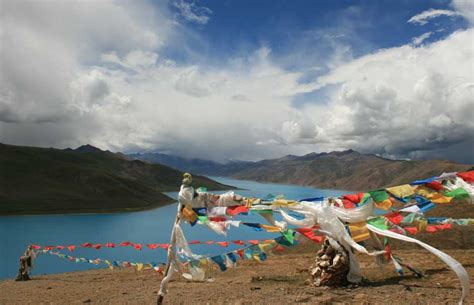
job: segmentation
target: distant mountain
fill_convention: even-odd
[[[396,185],[410,182],[419,179],[438,175],[444,172],[471,170],[472,165],[460,164],[445,160],[416,160],[412,161],[400,160],[391,160],[368,154],[362,154],[353,150],[347,150],[325,153],[312,153],[302,156],[288,155],[280,158],[264,160],[256,162],[236,162],[228,164],[209,163],[206,167],[200,166],[204,161],[197,163],[190,160],[174,157],[180,160],[179,165],[181,170],[198,172],[202,174],[228,176],[233,178],[266,182],[284,183],[311,186],[321,188],[327,188],[351,190],[369,190],[391,185]],[[146,161],[153,162],[151,154],[146,155]],[[163,164],[173,165],[167,162],[165,157],[160,157]],[[133,156],[137,159],[141,156]]]
[[[142,161],[128,159],[123,155],[101,150],[90,145],[85,145],[78,148],[65,150],[16,146],[0,144],[0,215],[17,214],[126,211],[146,209],[163,205],[175,201],[161,192],[168,191],[178,191],[182,180],[182,172],[163,165],[146,163]],[[211,190],[221,190],[233,188],[201,176],[194,175],[195,186],[204,186]]]
[[[254,162],[239,161],[235,161],[224,164],[208,160],[198,159],[187,159],[182,157],[160,153],[136,153],[134,154],[128,154],[127,157],[133,159],[145,161],[151,163],[157,163],[166,165],[182,171],[198,174],[214,175],[219,176],[228,176],[235,172],[246,168],[246,166]]]

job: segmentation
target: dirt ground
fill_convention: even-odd
[[[208,283],[190,282],[177,276],[169,285],[169,293],[165,299],[165,304],[340,304],[455,304],[459,301],[461,294],[460,284],[455,274],[442,262],[424,250],[416,249],[397,250],[396,254],[413,265],[423,270],[426,276],[421,279],[413,277],[408,271],[404,277],[399,277],[391,264],[381,267],[376,264],[373,258],[361,255],[359,257],[362,271],[366,279],[360,286],[331,289],[327,288],[317,288],[307,284],[308,273],[307,269],[313,259],[313,254],[295,249],[294,253],[270,256],[268,260],[262,263],[250,261],[239,261],[238,266],[225,272],[216,271],[212,274],[216,281]],[[132,269],[111,270],[103,269],[42,276],[33,276],[33,280],[26,282],[16,282],[12,280],[0,281],[0,304],[77,304],[86,303],[109,304],[155,304],[157,291],[162,276],[153,271],[144,271],[138,272]],[[461,262],[470,274],[471,291],[474,285],[474,250],[446,250],[446,252]],[[474,296],[465,303],[474,305]]]

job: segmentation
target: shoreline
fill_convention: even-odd
[[[146,211],[167,206],[172,204],[176,202],[173,198],[172,200],[160,203],[154,204],[150,206],[130,208],[99,209],[90,211],[85,211],[82,209],[60,210],[48,211],[34,211],[22,213],[10,213],[6,214],[4,213],[0,213],[0,217],[5,217],[28,216],[34,216],[57,215],[83,215],[106,214],[125,213]]]
[[[172,198],[165,193],[176,192],[178,191],[163,191],[161,194],[169,198],[169,200],[163,201],[159,203],[141,207],[126,208],[96,209],[91,210],[87,212],[87,209],[79,209],[58,210],[44,211],[10,212],[0,212],[0,217],[30,216],[58,215],[84,215],[105,214],[126,213],[135,212],[139,212],[151,210],[163,207],[174,204],[177,200]],[[208,191],[222,191],[243,190],[232,186],[228,186],[231,188],[222,190],[219,189],[215,190],[211,189]]]

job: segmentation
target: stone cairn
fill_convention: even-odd
[[[342,250],[337,250],[330,245],[327,238],[321,249],[316,254],[315,261],[310,268],[311,282],[316,286],[340,286],[347,285],[347,275],[349,271],[349,259],[348,254],[343,247],[339,248]]]

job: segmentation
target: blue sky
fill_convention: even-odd
[[[474,47],[473,43],[474,3],[469,0],[407,1],[233,1],[150,0],[128,1],[118,0],[91,2],[51,0],[46,2],[2,0],[0,92],[0,143],[65,148],[89,143],[115,152],[158,151],[182,156],[217,160],[255,160],[285,155],[348,149],[394,158],[439,158],[473,163],[474,137],[474,99]]]
[[[430,8],[441,9],[450,9],[451,1],[413,1],[407,0],[369,1],[245,1],[194,1],[195,5],[208,8],[213,12],[207,14],[210,20],[205,24],[197,24],[180,19],[188,26],[198,33],[201,40],[194,47],[202,47],[203,60],[215,64],[222,64],[228,57],[243,54],[262,46],[267,46],[272,49],[272,56],[285,57],[299,46],[304,45],[307,49],[301,51],[322,50],[331,52],[333,42],[349,44],[353,49],[353,55],[357,57],[377,50],[410,43],[412,38],[429,31],[445,30],[432,36],[428,41],[439,39],[458,29],[467,27],[468,23],[462,18],[451,18],[441,17],[434,22],[421,27],[406,22],[413,16]],[[170,8],[179,15],[179,9],[170,5]]]

